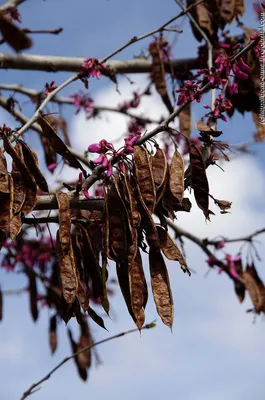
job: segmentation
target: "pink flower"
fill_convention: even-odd
[[[217,249],[221,249],[225,246],[225,242],[223,241],[219,241],[218,243],[217,241],[216,247]]]
[[[57,166],[57,164],[55,163],[53,163],[48,166],[49,171],[53,172],[56,168]]]
[[[100,153],[101,151],[101,147],[100,143],[96,143],[89,145],[88,150],[91,153]]]
[[[96,153],[100,154],[102,153],[106,153],[110,150],[113,151],[114,149],[113,145],[105,140],[106,139],[103,139],[98,143],[91,144],[88,148],[88,151],[92,153]]]
[[[111,176],[113,172],[113,168],[111,163],[109,163],[108,166],[106,173],[106,176],[109,177]]]
[[[87,188],[84,188],[83,192],[85,197],[88,199],[90,198],[90,196]]]
[[[108,165],[108,160],[105,154],[100,154],[100,156],[94,160],[95,165],[96,164],[101,164],[103,167],[107,167]]]
[[[214,256],[210,256],[207,261],[208,265],[210,266],[214,266],[216,262],[216,258]]]
[[[21,16],[19,12],[16,7],[10,7],[6,10],[7,14],[9,14],[12,19],[18,21],[16,22],[22,23]]]
[[[86,112],[88,118],[91,117],[93,109],[93,103],[94,103],[93,99],[86,95],[81,91],[78,92],[80,93],[75,93],[70,95],[69,97],[74,99],[73,104],[77,107],[76,114],[80,112],[81,108],[82,109]]]
[[[236,279],[238,278],[238,274],[235,267],[235,262],[240,260],[240,256],[233,257],[229,254],[226,254],[225,260],[226,259],[230,274],[230,275]]]
[[[98,59],[94,58],[89,58],[85,59],[81,67],[81,71],[79,74],[80,79],[82,80],[86,88],[88,88],[88,78],[91,77],[95,77],[98,79],[100,79],[102,69],[107,70],[106,66],[99,62]]]
[[[45,84],[45,88],[44,93],[46,96],[51,92],[52,92],[59,86],[54,86],[55,82],[56,81],[51,81],[50,84],[48,83]]]

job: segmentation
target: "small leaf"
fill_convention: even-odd
[[[90,306],[87,311],[88,314],[94,322],[96,322],[99,326],[108,331],[105,326],[103,319],[102,319]]]

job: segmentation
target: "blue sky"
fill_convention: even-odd
[[[253,325],[253,316],[244,312],[250,307],[249,299],[240,306],[233,292],[232,283],[224,276],[213,271],[205,277],[207,271],[204,254],[194,245],[187,242],[186,250],[189,266],[197,272],[190,278],[183,274],[175,263],[168,263],[175,304],[175,319],[173,333],[159,322],[155,329],[123,338],[103,345],[98,350],[104,365],[91,368],[89,382],[84,383],[78,378],[74,364],[70,362],[63,367],[33,395],[36,400],[59,398],[69,399],[86,396],[98,400],[105,398],[131,400],[137,398],[196,400],[233,400],[264,399],[264,325],[259,317]],[[157,27],[177,13],[178,8],[173,0],[166,2],[146,0],[142,1],[100,0],[95,2],[82,0],[27,0],[20,8],[24,25],[33,29],[64,27],[64,32],[58,36],[37,36],[33,38],[35,46],[30,53],[68,56],[103,57],[135,35],[142,34]],[[70,351],[65,327],[62,323],[59,328],[59,347],[54,357],[50,355],[48,344],[48,310],[44,309],[37,323],[33,325],[28,310],[28,297],[4,297],[4,319],[0,326],[0,398],[6,400],[18,398],[26,388],[45,374]],[[216,197],[233,201],[232,213],[224,216],[217,213],[211,223],[205,224],[203,214],[194,206],[190,215],[180,215],[178,223],[200,237],[213,237],[219,234],[234,237],[263,227],[265,184],[264,176],[263,145],[258,145],[256,157],[240,155],[224,166],[225,173],[216,168],[209,168],[210,188]],[[74,116],[74,110],[68,107],[63,110],[71,128],[71,136],[74,147],[84,151],[90,143],[105,137],[111,139],[123,133],[126,127],[125,121],[121,115],[104,114],[100,120],[86,121],[83,115]],[[110,82],[104,79],[91,81],[90,92],[98,104],[113,106],[130,96],[131,91],[143,85],[144,76],[134,76],[135,84],[132,88],[125,79],[121,79],[120,89],[124,97],[118,95]],[[109,334],[91,323],[92,332],[96,340],[132,328],[132,324],[118,289],[112,304],[112,320],[106,319]],[[59,84],[71,74],[64,73],[52,74],[30,71],[2,71],[1,83],[20,83],[27,87],[42,89],[46,81],[56,80]],[[254,126],[249,116],[242,117],[237,115],[231,122],[222,125],[226,136],[233,143],[241,142],[252,136]],[[188,26],[185,22],[183,35],[179,36],[174,52],[175,56],[183,58],[196,55],[195,44]],[[153,99],[145,98],[140,110],[155,118],[166,112],[157,95]],[[0,279],[3,290],[24,286],[23,278],[0,272]],[[119,55],[119,59],[131,58],[147,48],[147,41],[138,43]],[[147,321],[158,320],[151,295],[147,309]],[[246,23],[253,27],[256,22],[248,1]],[[64,90],[64,94],[72,93],[83,87],[79,82]],[[1,110],[1,123],[6,121],[12,126],[17,126],[7,114]],[[194,107],[194,121],[202,115],[202,104]],[[29,132],[28,142],[38,144],[35,132]],[[262,263],[257,264],[263,280],[265,276]],[[24,112],[30,117],[31,107],[25,103]],[[239,246],[231,245],[228,250],[234,255]],[[264,259],[264,248],[259,246],[260,255]],[[68,179],[70,171],[65,171],[63,177]],[[71,321],[70,326],[76,331],[75,324]],[[10,51],[4,45],[2,51]],[[111,264],[110,273],[115,268]],[[145,269],[148,262],[144,259]]]

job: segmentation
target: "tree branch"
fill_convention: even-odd
[[[129,334],[134,333],[139,331],[138,328],[135,328],[112,336],[99,341],[92,344],[88,346],[83,348],[70,356],[66,357],[58,364],[46,375],[36,383],[32,384],[27,391],[25,391],[20,400],[23,400],[33,393],[40,384],[47,380],[62,366],[67,362],[80,354],[89,350],[94,347],[107,342],[121,337]],[[150,322],[152,323],[147,324],[142,327],[142,330],[149,329],[155,327],[155,322]]]
[[[103,209],[104,205],[104,199],[100,197],[92,197],[88,199],[82,194],[76,195],[74,191],[74,193],[68,193],[70,204],[70,208],[74,209],[91,210],[96,210],[98,211]],[[42,210],[53,210],[58,209],[58,203],[55,194],[50,194],[48,195],[42,195],[38,197],[38,201],[33,211]]]
[[[50,72],[80,72],[81,67],[85,59],[80,57],[64,57],[44,55],[18,54],[0,53],[0,68],[5,69],[34,70]],[[135,58],[137,59],[123,61],[117,60],[110,61],[105,65],[116,73],[124,74],[135,73],[144,73],[151,72],[152,62],[142,58]],[[174,70],[193,69],[198,69],[204,67],[197,58],[187,58],[185,59],[175,59],[171,60],[171,65]],[[168,62],[164,62],[166,71],[170,72],[171,68]],[[102,75],[104,75],[104,70],[102,70]]]
[[[8,1],[4,4],[1,6],[0,7],[0,11],[4,11],[11,7],[16,7],[26,1],[27,0],[10,0]]]

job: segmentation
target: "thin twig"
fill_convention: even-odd
[[[162,32],[164,28],[177,19],[183,16],[190,10],[196,6],[204,1],[205,0],[200,0],[192,4],[184,10],[177,15],[170,19],[166,22],[160,26],[160,27],[145,34],[140,36],[135,36],[129,40],[129,41],[119,48],[111,53],[100,61],[100,63],[104,63],[111,58],[132,44],[142,40],[155,34],[159,32]]]
[[[20,400],[23,400],[33,393],[33,389],[34,390],[42,383],[47,380],[63,365],[70,360],[74,358],[80,354],[89,350],[94,347],[107,342],[121,337],[132,333],[139,332],[138,328],[135,328],[112,336],[99,341],[92,344],[84,348],[83,348],[70,356],[66,357],[58,364],[46,375],[36,383],[32,384],[29,388],[29,389],[25,391]],[[150,322],[152,323],[147,324],[142,327],[142,330],[149,329],[155,327],[155,322]]]

